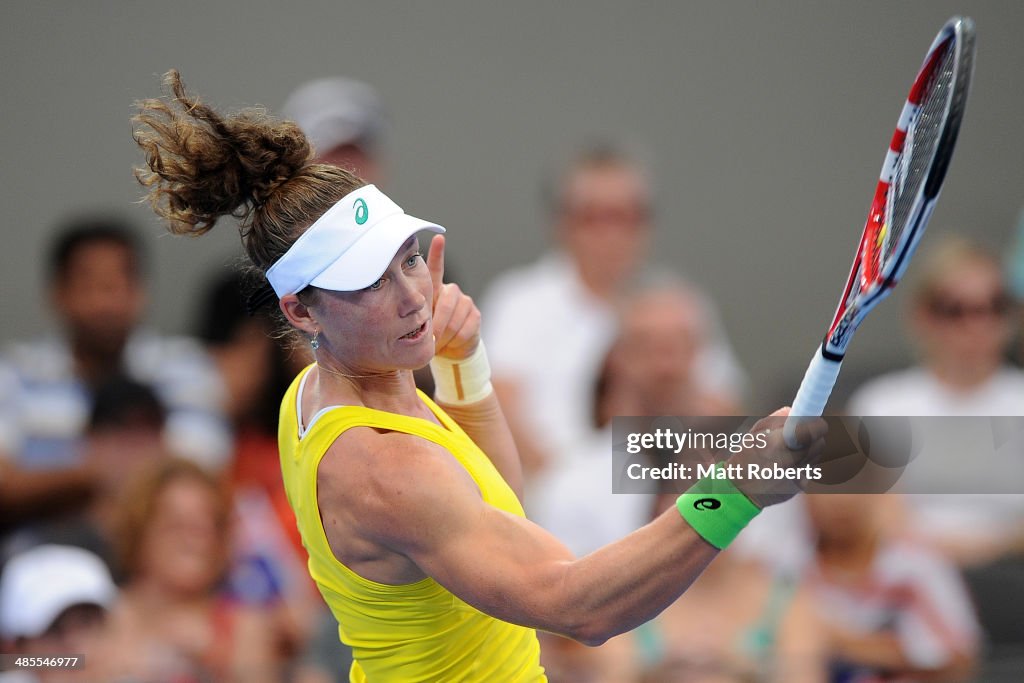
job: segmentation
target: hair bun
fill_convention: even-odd
[[[201,234],[211,229],[220,216],[229,215],[245,219],[256,208],[268,202],[279,188],[297,175],[312,161],[312,149],[305,136],[294,123],[273,119],[263,110],[249,109],[230,116],[222,116],[195,97],[187,94],[179,73],[172,69],[163,78],[171,97],[144,101],[139,104],[140,112],[132,119],[137,126],[134,137],[146,156],[146,167],[135,170],[137,179],[145,187],[154,210],[169,221],[171,232]]]

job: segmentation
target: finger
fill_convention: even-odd
[[[793,450],[800,450],[805,449],[824,439],[828,431],[828,424],[822,417],[792,417],[788,419],[793,421],[795,426],[794,434],[798,448]]]
[[[464,323],[455,336],[449,345],[449,349],[451,349],[461,356],[468,357],[477,347],[480,341],[480,313],[475,307],[470,310]]]
[[[758,433],[782,428],[789,411],[788,406],[775,411],[768,415],[760,419],[751,427],[750,432],[754,434]]]
[[[471,298],[462,293],[457,284],[447,282],[443,287],[437,306],[442,322],[435,327],[435,352],[450,355],[452,341],[459,335],[470,312],[475,309]]]
[[[448,327],[457,299],[451,295],[450,288],[443,284],[435,294],[435,300],[432,318],[432,324],[435,341],[435,352],[440,351],[450,337]]]
[[[786,432],[786,443],[792,446],[791,450],[798,451],[803,450],[815,442],[824,438],[828,430],[828,425],[822,418],[810,417],[790,416],[790,407],[783,407],[758,421],[750,431],[756,433]]]
[[[444,267],[444,258],[445,238],[441,235],[435,235],[431,241],[428,253],[427,264],[433,286],[433,305],[437,303],[443,281]]]
[[[464,344],[471,331],[464,329],[471,314],[474,309],[472,302],[468,297],[462,296],[452,311],[444,336],[442,334],[443,344],[438,347],[442,349],[446,346],[452,346],[451,350],[455,351],[460,344]]]

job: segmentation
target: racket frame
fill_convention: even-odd
[[[869,312],[888,295],[902,277],[933,213],[953,152],[962,120],[973,70],[975,24],[969,17],[953,17],[942,28],[930,46],[902,110],[888,149],[865,226],[847,281],[829,329],[811,361],[791,408],[791,417],[819,416],[823,413],[853,334]],[[954,50],[952,92],[944,110],[942,127],[925,179],[909,213],[906,226],[897,238],[901,241],[892,247],[894,257],[882,264],[878,272],[866,271],[871,263],[870,250],[882,248],[878,241],[879,230],[884,230],[883,239],[890,239],[891,235],[885,226],[878,226],[886,217],[886,202],[900,166],[908,135],[920,106],[928,80],[948,49]],[[796,448],[795,420],[787,419],[784,432],[787,443],[791,448]]]

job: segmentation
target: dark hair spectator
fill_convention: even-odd
[[[215,469],[223,466],[229,451],[230,436],[221,414],[222,389],[211,362],[194,341],[154,334],[141,326],[148,305],[142,274],[143,250],[135,230],[116,216],[90,215],[69,221],[54,238],[49,257],[49,296],[58,326],[57,333],[10,345],[0,357],[0,512],[9,533],[19,526],[38,524],[43,518],[79,512],[83,501],[103,487],[101,473],[84,462],[85,438],[98,388],[120,377],[149,387],[166,409],[165,436],[169,450]]]
[[[273,317],[262,309],[251,311],[248,303],[251,293],[259,287],[259,276],[249,269],[229,269],[211,280],[201,303],[195,331],[197,339],[202,342],[217,365],[227,394],[226,409],[237,436],[240,429],[254,429],[276,438],[277,422],[281,396],[301,367],[311,361],[303,346],[290,346],[277,337]]]
[[[154,391],[149,386],[120,375],[113,377],[97,388],[87,430],[92,433],[136,427],[150,429],[159,433],[166,421],[166,409]]]
[[[50,247],[48,262],[51,281],[57,281],[66,276],[79,252],[95,244],[111,244],[121,247],[130,257],[131,272],[141,279],[143,273],[144,259],[145,255],[134,229],[128,222],[116,215],[90,215],[73,218],[58,229],[57,234]]]

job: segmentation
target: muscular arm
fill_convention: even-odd
[[[719,552],[697,535],[673,509],[627,537],[576,560],[563,545],[528,521],[491,509],[455,526],[460,528],[441,543],[413,545],[409,552],[420,567],[465,600],[498,618],[558,633],[594,646],[653,618],[677,599]],[[503,554],[493,570],[478,576],[469,568],[483,557],[492,557]]]
[[[583,558],[576,559],[557,539],[527,520],[486,505],[471,479],[446,450],[406,434],[364,435],[335,444],[321,463],[319,493],[321,510],[332,548],[352,547],[350,535],[409,561],[467,603],[496,618],[561,634],[594,646],[657,615],[687,588],[718,552],[691,529],[674,508],[634,533]],[[330,520],[344,518],[342,525],[333,526]]]
[[[403,583],[414,577],[428,575],[464,601],[496,618],[561,634],[594,646],[655,617],[689,586],[719,551],[688,526],[675,508],[617,542],[578,559],[557,539],[531,522],[486,504],[472,479],[451,454],[439,446],[405,434],[352,430],[332,445],[319,467],[317,494],[327,536],[335,555],[351,568],[371,572],[366,578],[386,583]],[[480,315],[474,304],[456,286],[443,284],[444,237],[433,239],[427,261],[433,284],[433,327],[436,356],[456,360],[470,358],[479,343]],[[496,398],[490,397],[466,408],[462,418],[480,440],[493,441],[491,458],[512,473],[514,487],[519,478],[511,461],[518,458]],[[780,433],[774,441],[784,449]]]

